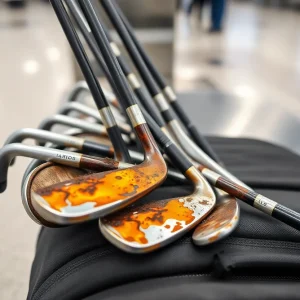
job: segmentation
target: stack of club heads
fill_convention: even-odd
[[[0,191],[4,192],[7,186],[7,172],[17,156],[25,156],[33,159],[26,170],[21,185],[21,191],[24,208],[33,221],[44,226],[55,227],[70,226],[96,219],[99,223],[99,229],[106,238],[117,247],[131,253],[144,253],[155,250],[175,241],[189,231],[194,229],[192,238],[195,245],[202,246],[217,242],[231,234],[239,222],[239,206],[236,198],[240,198],[248,204],[296,228],[300,227],[300,219],[298,214],[255,192],[225,169],[222,163],[207,141],[197,130],[178,102],[176,94],[156,69],[140,44],[130,24],[118,6],[111,0],[100,0],[110,21],[115,28],[140,76],[136,76],[99,16],[95,13],[93,3],[89,0],[50,0],[53,8],[84,76],[85,80],[75,84],[55,114],[40,122],[38,128],[24,128],[10,134],[0,152]],[[143,197],[163,184],[194,189],[187,195],[157,200]],[[96,76],[83,46],[82,39],[86,42],[98,64],[102,68],[111,90],[104,89]],[[29,139],[34,140],[37,146],[29,146],[23,142]]]

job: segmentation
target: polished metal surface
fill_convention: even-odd
[[[255,199],[254,203],[254,207],[255,207],[260,210],[267,214],[272,215],[274,209],[278,203],[264,196],[260,195],[258,195]]]
[[[181,124],[176,120],[171,121],[167,124],[171,130],[171,132],[176,139],[177,142],[186,153],[190,157],[195,161],[222,175],[227,178],[240,185],[251,189],[232,174],[213,160],[193,142],[186,134],[183,130]]]
[[[40,221],[38,220],[32,212],[30,207],[28,203],[27,194],[27,192],[30,187],[28,186],[31,175],[35,170],[34,169],[39,165],[38,160],[33,160],[31,164],[29,166],[31,170],[32,171],[27,174],[26,173],[28,172],[25,172],[22,182],[21,189],[21,193],[22,203],[25,210],[28,215],[33,221],[39,225],[41,225]],[[29,168],[26,169],[29,170]]]
[[[172,102],[177,100],[177,97],[175,93],[171,87],[170,86],[166,86],[168,87],[165,87],[163,91],[165,95],[169,102]]]
[[[0,174],[1,178],[0,182],[6,182],[7,178],[7,174],[9,166],[13,158],[17,156],[29,157],[30,158],[35,158],[46,161],[50,161],[64,164],[65,165],[76,167],[79,167],[80,160],[82,155],[76,153],[53,149],[44,147],[23,145],[24,144],[15,143],[11,144],[5,146],[1,148],[0,153]]]
[[[105,127],[103,125],[91,123],[86,121],[71,117],[62,115],[54,115],[42,121],[39,126],[40,129],[48,130],[52,130],[53,126],[58,124],[66,126],[71,127],[79,128],[87,132],[89,132],[99,134],[103,134],[107,135]]]
[[[141,85],[138,79],[134,73],[129,73],[131,74],[127,75],[127,78],[129,83],[133,90],[141,88]]]
[[[116,43],[112,42],[110,42],[110,45],[115,56],[118,57],[122,54],[121,53],[119,49],[119,48]]]
[[[49,142],[67,147],[73,147],[80,150],[82,148],[84,141],[84,139],[67,135],[52,132],[39,129],[27,128],[23,128],[21,129],[16,131],[9,136],[4,145],[14,143],[21,143],[26,139],[33,139],[37,140],[41,142]]]
[[[128,115],[133,126],[134,127],[139,126],[137,125],[145,124],[146,122],[142,113],[138,105],[132,105],[126,109]]]
[[[99,219],[99,226],[102,233],[109,241],[117,247],[129,253],[144,253],[156,250],[174,241],[187,232],[207,216],[211,212],[215,205],[216,201],[215,195],[211,187],[195,167],[191,167],[186,173],[186,177],[194,183],[194,191],[190,196],[174,198],[163,200],[159,200],[160,204],[156,207],[156,201],[154,201],[146,207],[142,205],[141,211],[139,211],[139,206],[135,206],[133,210],[126,213],[124,223],[129,222],[131,218],[134,220],[139,218],[139,214],[142,220],[147,213],[147,209],[152,212],[153,210],[157,215],[161,214],[161,217],[164,222],[160,224],[156,222],[151,223],[151,218],[147,218],[146,226],[139,225],[137,230],[143,235],[143,244],[136,241],[131,241],[122,236],[116,229],[103,219]],[[176,212],[170,217],[167,213],[164,217],[164,211],[169,211],[163,207],[173,202],[171,211]],[[185,211],[184,216],[180,214],[181,209]],[[187,222],[187,215],[191,215]],[[125,213],[120,212],[120,216]],[[118,224],[123,222],[118,220]]]
[[[116,121],[115,120],[111,110],[110,107],[106,107],[101,109],[100,108],[99,112],[101,116],[102,121],[103,119],[103,123],[105,127],[106,128],[110,128],[117,125]]]
[[[160,112],[163,112],[169,109],[170,107],[167,101],[162,93],[158,93],[160,94],[155,95],[153,98]]]
[[[88,116],[92,117],[97,120],[97,121],[102,122],[102,120],[99,114],[96,109],[90,107],[86,105],[82,104],[78,102],[70,102],[62,105],[56,113],[66,115],[73,111],[81,113]]]

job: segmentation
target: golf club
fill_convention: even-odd
[[[78,82],[77,82],[68,94],[66,100],[63,102],[74,102],[78,101],[78,97],[77,96],[82,92],[87,92],[89,96],[91,93],[87,84],[86,81],[80,81]],[[118,109],[120,108],[118,103],[116,99],[114,94],[110,92],[106,89],[102,89],[104,94],[106,98],[109,102],[114,108]]]
[[[153,119],[151,119],[151,129],[154,124],[154,129],[157,140],[167,153],[186,176],[194,183],[195,189],[193,194],[186,197],[182,197],[162,200],[150,204],[146,207],[137,203],[134,206],[134,213],[132,207],[122,210],[122,212],[101,219],[99,225],[102,232],[113,244],[122,249],[129,252],[146,252],[154,250],[173,241],[200,222],[212,209],[215,203],[215,196],[211,188],[197,170],[192,165],[180,150],[162,132]],[[100,49],[108,48],[108,54],[113,56],[104,32],[92,6],[91,2],[89,1],[79,1],[83,11]],[[133,213],[135,218],[138,218],[138,223],[143,223],[145,234],[140,226],[131,226],[137,222],[128,219]],[[124,79],[120,84],[126,87],[128,83]],[[124,78],[121,69],[119,77]],[[123,96],[119,101],[124,101]],[[127,103],[121,103],[122,106]]]
[[[199,165],[198,168],[210,183],[213,186],[220,189],[237,198],[259,210],[273,217],[294,228],[300,231],[300,215],[299,213],[284,206],[254,191],[243,186],[239,185],[232,181],[203,166]]]
[[[120,142],[122,138],[120,130],[112,114],[110,107],[97,78],[92,70],[90,65],[87,61],[87,58],[82,45],[76,33],[74,28],[69,26],[65,26],[68,22],[61,22],[62,27],[68,40],[71,47],[86,81],[98,110],[103,121],[108,135],[112,141],[115,151],[116,158],[123,161],[127,162],[131,161],[127,148],[125,144]],[[70,19],[63,19],[66,21],[70,21]],[[117,137],[113,140],[112,137]]]
[[[102,136],[108,136],[107,130],[106,129],[103,125],[92,123],[82,120],[68,116],[60,115],[54,115],[43,120],[38,127],[39,129],[51,131],[53,126],[58,124],[74,128],[78,128],[86,132],[88,132],[98,134]],[[130,138],[126,135],[122,135],[122,137],[126,143],[130,143]],[[41,142],[40,145],[44,145]]]
[[[80,133],[79,135],[84,135],[84,137],[79,136],[71,136],[64,134],[55,133],[43,130],[37,129],[28,128],[24,128],[14,132],[9,136],[4,145],[15,143],[22,143],[26,139],[33,139],[40,142],[50,142],[56,145],[70,148],[74,148],[78,150],[84,154],[113,158],[114,156],[114,149],[110,146],[104,145],[100,143],[89,140],[90,136],[89,134],[84,134]],[[182,183],[187,183],[183,175],[172,168],[168,168],[168,177],[177,182]],[[135,163],[141,163],[144,158],[143,154],[135,151],[129,150],[130,155]],[[95,136],[94,139],[100,140],[99,136]],[[13,165],[14,161],[13,159],[10,165]]]
[[[48,214],[55,220],[59,219],[68,222],[69,215],[67,211],[74,209],[77,213],[78,217],[91,218],[95,218],[109,214],[128,205],[137,200],[154,189],[163,182],[167,174],[167,167],[141,113],[132,96],[130,91],[123,82],[125,80],[120,73],[114,57],[110,54],[108,42],[104,42],[101,48],[102,54],[106,61],[108,67],[113,74],[119,89],[119,93],[127,107],[127,113],[145,152],[145,159],[143,163],[127,169],[100,173],[84,176],[72,181],[57,184],[35,191],[32,196],[32,202],[35,209],[42,217]],[[76,49],[76,58],[87,65],[89,64],[86,56],[69,17],[61,0],[51,0],[54,10],[68,39]],[[62,206],[57,206],[52,202],[58,202],[54,199],[60,199]],[[89,77],[88,80],[94,80]]]
[[[97,111],[97,110],[86,105],[78,102],[68,102],[70,103],[65,103],[57,112],[58,114],[67,115],[71,112],[75,112],[91,117],[97,121],[98,123],[103,124],[103,122]],[[126,119],[119,113],[120,112],[113,107],[112,106],[112,111],[117,121],[120,128],[121,132],[127,134],[131,131],[131,127],[126,123]]]
[[[50,161],[69,166],[86,169],[91,169],[95,171],[101,171],[105,170],[116,169],[119,167],[125,168],[128,167],[128,164],[122,162],[118,162],[108,158],[103,159],[67,151],[44,147],[36,146],[32,146],[24,145],[19,143],[15,143],[4,146],[0,150],[0,194],[6,190],[7,182],[7,177],[8,169],[12,159],[17,156],[21,156],[35,158],[46,161]]]
[[[167,84],[165,79],[161,73],[157,69],[151,60],[138,40],[130,23],[114,0],[113,4],[116,9],[126,28],[132,40],[144,61],[153,77],[160,88],[163,92],[182,123],[185,127],[192,138],[199,148],[201,149],[214,160],[217,162],[221,162],[218,156],[207,141],[204,136],[200,133],[187,115],[182,107],[178,101],[176,94],[172,88]]]
[[[123,22],[111,1],[105,0],[101,0],[104,8],[111,21],[118,32],[130,56],[144,81],[148,90],[153,98],[166,122],[171,131],[171,134],[175,137],[177,142],[192,159],[203,164],[209,168],[238,183],[241,185],[245,185],[229,172],[218,164],[197,146],[186,134],[177,119],[169,104],[161,92],[153,77],[149,71],[138,50],[132,40]]]
[[[203,221],[206,223],[205,230],[202,230],[202,236],[198,235],[198,239],[197,244],[205,244],[216,241],[230,234],[236,227],[238,223],[239,219],[239,206],[236,200],[232,197],[221,191],[216,190],[217,195],[219,200],[216,208],[209,220]],[[114,53],[117,57],[123,71],[127,77],[128,81],[132,83],[132,88],[136,91],[140,91],[141,86],[138,81],[138,80],[128,67],[124,59],[122,58],[121,53],[117,46],[112,40],[107,30],[106,33],[110,41]],[[157,111],[153,110],[153,107],[147,105],[146,109],[162,130],[166,133],[165,127],[166,128],[165,124],[163,120]],[[208,147],[207,150],[212,157],[217,158],[211,147]],[[148,103],[149,101],[146,97],[139,98],[143,105]],[[202,224],[200,228],[204,229],[204,224]],[[209,145],[207,141],[205,145]],[[145,71],[146,67],[142,70]],[[132,82],[132,77],[134,79]],[[223,219],[220,218],[223,216]],[[205,139],[204,137],[201,138]],[[196,240],[196,234],[195,237]]]

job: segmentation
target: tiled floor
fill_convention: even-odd
[[[0,4],[0,80],[1,84],[0,97],[0,141],[2,145],[8,135],[13,131],[22,127],[36,127],[42,119],[54,113],[63,94],[67,87],[71,85],[73,77],[68,46],[58,23],[48,4],[33,3],[24,10],[9,10]],[[7,191],[0,195],[0,209],[2,213],[0,221],[0,240],[1,244],[0,251],[0,299],[7,300],[25,299],[28,287],[29,273],[34,251],[36,236],[38,228],[27,216],[22,205],[20,195],[20,184],[23,173],[29,160],[24,158],[18,158],[15,167],[9,169]]]
[[[300,13],[276,8],[267,8],[249,3],[230,2],[227,11],[225,30],[222,34],[207,34],[209,19],[208,8],[204,12],[202,22],[199,22],[199,16],[195,11],[190,19],[182,12],[177,20],[177,33],[175,51],[175,85],[178,91],[190,91],[202,89],[203,93],[195,95],[193,99],[198,102],[199,114],[191,109],[192,117],[199,119],[204,133],[219,134],[230,136],[249,136],[268,140],[285,145],[300,153],[299,131],[300,125],[300,103],[299,99],[300,91],[300,33],[298,29],[300,21]]]
[[[196,15],[190,20],[183,14],[179,15],[177,22],[175,77],[175,85],[180,92],[201,90],[201,100],[198,93],[186,101],[199,101],[199,115],[195,112],[191,113],[193,118],[201,117],[204,132],[234,136],[247,135],[271,139],[294,146],[299,152],[300,146],[295,138],[298,134],[300,110],[299,92],[300,52],[300,13],[259,7],[253,4],[230,2],[225,32],[221,35],[210,35],[206,33],[207,17],[204,18],[204,26],[199,23]],[[36,127],[43,118],[54,113],[63,94],[72,83],[73,79],[71,57],[67,43],[51,9],[47,4],[33,2],[26,10],[12,11],[0,5],[0,80],[1,84],[0,101],[0,140],[2,144],[8,134],[21,127]],[[28,160],[21,158],[9,172],[9,184],[5,194],[0,195],[0,207],[2,214],[0,236],[0,299],[24,299],[27,291],[30,269],[38,227],[26,215],[21,204],[20,193],[20,181]]]

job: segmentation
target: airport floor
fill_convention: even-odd
[[[207,8],[201,21],[196,11],[189,17],[180,12],[176,19],[174,77],[174,85],[179,92],[185,94],[188,100],[197,110],[191,111],[191,117],[201,119],[201,128],[204,133],[228,136],[247,136],[268,140],[285,145],[300,153],[300,144],[298,136],[300,125],[300,103],[299,99],[300,61],[300,12],[263,7],[250,2],[228,2],[226,25],[222,34],[207,34],[209,18]],[[11,132],[22,127],[36,127],[43,118],[54,114],[63,96],[74,83],[73,64],[68,45],[51,8],[47,3],[31,2],[26,10],[10,10],[0,3],[0,80],[1,84],[0,101],[0,140],[2,144]],[[1,224],[0,237],[0,299],[25,299],[28,285],[30,268],[34,253],[36,236],[39,228],[28,218],[22,206],[20,194],[20,185],[23,173],[29,160],[24,158],[19,158],[14,167],[9,170],[7,191],[0,195]]]

